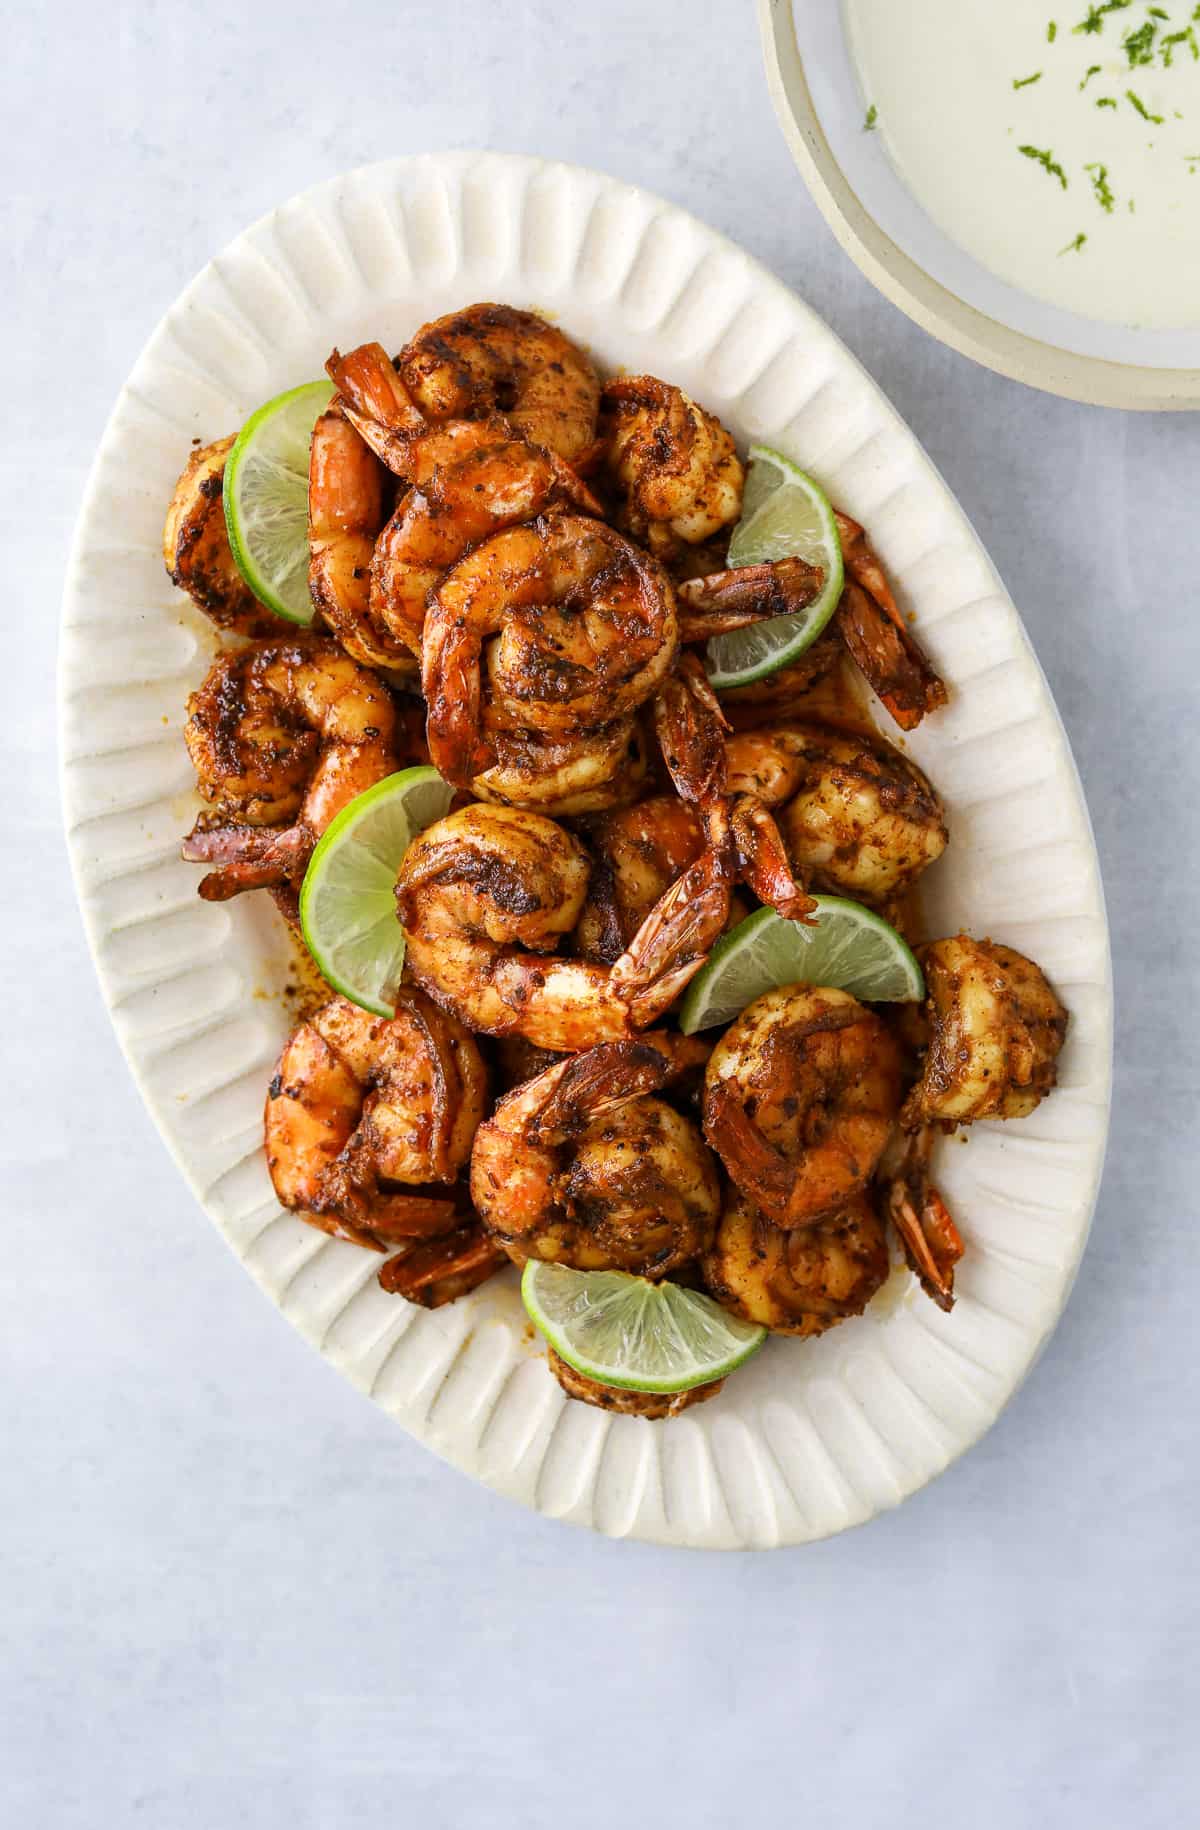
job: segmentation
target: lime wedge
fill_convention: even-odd
[[[336,816],[318,842],[306,871],[300,897],[300,919],[305,942],[323,976],[340,994],[378,1015],[391,1016],[404,958],[404,936],[398,920],[393,893],[400,862],[413,836],[447,813],[454,791],[430,766],[418,766],[393,774],[360,794]]]
[[[332,384],[321,380],[283,393],[259,408],[244,425],[227,459],[223,491],[227,530],[235,563],[253,594],[280,617],[297,624],[310,624],[314,611],[309,591],[308,497],[309,451],[314,424],[332,397]]]
[[[786,457],[766,446],[752,446],[741,518],[731,538],[727,560],[731,568],[797,556],[825,570],[825,584],[819,596],[802,614],[773,618],[709,641],[706,668],[713,686],[719,689],[746,684],[779,670],[811,645],[829,621],[843,590],[843,565],[840,539],[832,507],[821,488]]]
[[[741,1366],[764,1343],[767,1330],[733,1316],[705,1294],[668,1282],[656,1283],[619,1271],[582,1271],[531,1258],[522,1274],[522,1296],[528,1315],[563,1360],[584,1376],[621,1389],[670,1394],[723,1378]]]
[[[781,985],[798,983],[839,988],[865,1001],[890,1002],[919,1001],[925,994],[921,968],[902,936],[882,918],[857,902],[833,896],[816,896],[816,928],[783,919],[771,909],[761,908],[722,937],[686,992],[680,1011],[680,1028],[686,1035],[731,1022],[758,996]]]

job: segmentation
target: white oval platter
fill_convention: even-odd
[[[1090,824],[1064,732],[1016,611],[956,501],[882,394],[826,326],[767,272],[701,223],[653,196],[588,171],[516,156],[457,153],[387,161],[338,178],[291,201],[235,239],[188,287],[149,340],[115,406],[87,488],[65,588],[60,685],[65,814],[78,891],[105,998],[142,1096],[194,1192],[248,1271],[309,1341],[411,1432],[464,1471],[547,1514],[622,1535],[693,1547],[769,1547],[810,1541],[862,1522],[924,1485],[981,1436],[1026,1374],[1062,1311],[1084,1244],[1102,1167],[1110,1084],[1112,988],[1103,900]],[[164,506],[191,444],[234,430],[263,398],[319,374],[329,349],[377,336],[395,348],[427,317],[490,298],[545,310],[608,366],[652,371],[685,386],[746,439],[764,439],[796,456],[868,528],[954,697],[909,743],[947,801],[953,844],[926,882],[938,932],[962,927],[1011,942],[1044,964],[1073,1013],[1060,1088],[1027,1122],[976,1127],[966,1147],[947,1141],[937,1171],[968,1241],[955,1312],[943,1316],[899,1269],[867,1313],[811,1344],[776,1339],[711,1402],[665,1425],[611,1415],[565,1400],[528,1328],[509,1272],[458,1303],[430,1313],[379,1291],[375,1256],[324,1237],[277,1208],[260,1148],[263,1093],[286,1027],[291,948],[266,897],[206,906],[177,850],[198,806],[181,737],[185,701],[214,653],[213,631],[164,577],[159,545]]]

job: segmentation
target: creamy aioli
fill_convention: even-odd
[[[1084,0],[843,0],[866,107],[875,108],[874,126],[907,188],[946,234],[997,276],[1048,302],[1093,319],[1157,329],[1200,326],[1200,67],[1186,35],[1167,47],[1170,34],[1200,33],[1193,0],[1172,0],[1157,9],[1135,2],[1101,15],[1099,31],[1074,32],[1090,11]],[[1148,51],[1152,61],[1138,64],[1122,41],[1150,26],[1154,31],[1133,44],[1134,58]]]

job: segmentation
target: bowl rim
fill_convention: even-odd
[[[995,372],[1035,388],[1086,404],[1144,411],[1187,411],[1200,407],[1200,369],[1146,367],[1077,354],[1014,329],[975,308],[929,274],[880,227],[847,178],[822,127],[811,92],[797,38],[792,0],[758,0],[759,27],[768,85],[776,115],[800,174],[842,248],[875,287],[917,324],[945,344]]]

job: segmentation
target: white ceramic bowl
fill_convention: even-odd
[[[1111,1001],[1105,917],[1090,826],[1064,734],[1016,613],[959,507],[893,409],[828,329],[770,275],[694,219],[651,196],[593,173],[519,157],[454,154],[381,163],[330,182],[285,205],[232,242],[187,289],[150,339],[114,409],[86,493],[65,593],[61,686],[65,808],[77,886],[104,993],[141,1093],[190,1185],[250,1273],[309,1341],[410,1430],[465,1471],[545,1512],[616,1533],[699,1547],[771,1546],[814,1539],[867,1519],[928,1481],[984,1431],[1024,1376],[1061,1312],[1082,1250],[1100,1175],[1109,1095]],[[543,308],[608,364],[652,370],[689,388],[744,438],[764,438],[801,458],[869,528],[954,699],[910,741],[947,800],[953,845],[928,879],[934,921],[1005,938],[1045,963],[1073,1013],[1060,1090],[1026,1123],[976,1128],[968,1147],[946,1147],[939,1174],[969,1242],[955,1312],[942,1316],[900,1270],[868,1313],[811,1344],[777,1339],[712,1402],[666,1425],[614,1416],[565,1400],[527,1328],[512,1273],[439,1312],[416,1309],[378,1290],[375,1256],[324,1237],[277,1208],[260,1148],[264,1089],[286,1029],[291,948],[267,898],[204,905],[177,850],[198,806],[180,733],[186,701],[214,651],[213,630],[166,581],[158,545],[164,505],[194,436],[206,441],[235,428],[262,399],[319,373],[330,347],[377,335],[395,347],[426,317],[486,297]]]
[[[911,196],[888,158],[879,135],[862,132],[864,103],[847,41],[841,5],[832,0],[759,0],[759,18],[768,79],[777,114],[801,174],[843,248],[884,295],[939,339],[990,368],[1035,387],[1093,404],[1151,410],[1196,408],[1200,403],[1200,331],[1154,331],[1098,322],[1051,305],[1002,281],[943,233]]]

